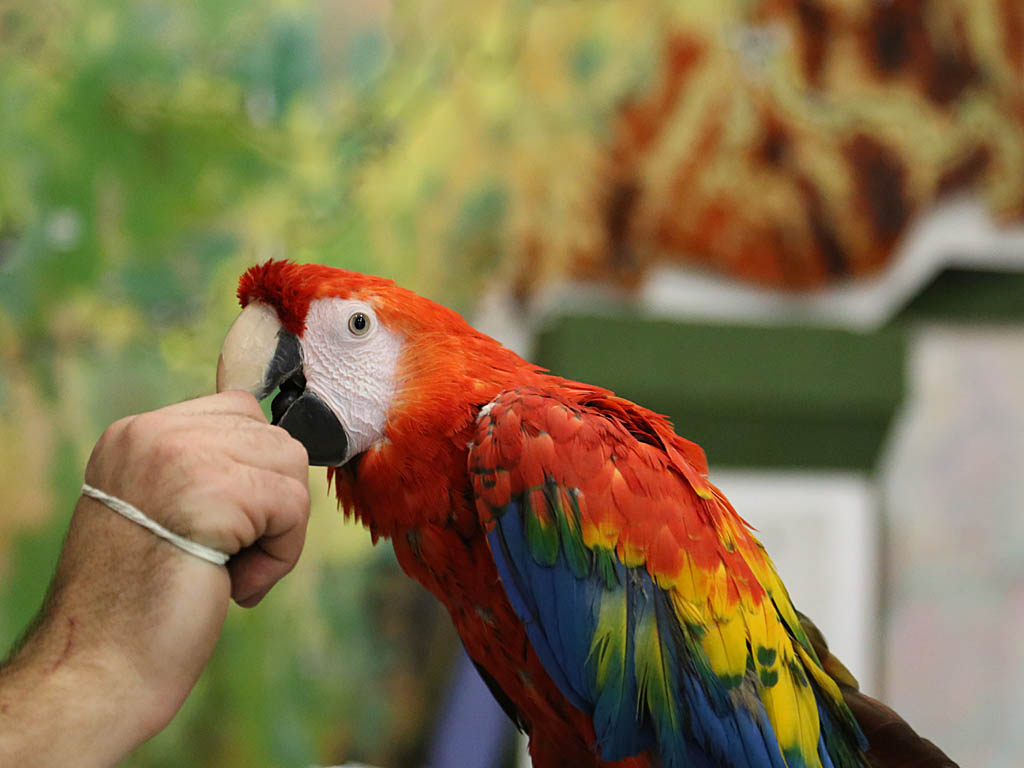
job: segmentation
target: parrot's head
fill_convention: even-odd
[[[485,359],[489,370],[515,369],[523,361],[488,337],[475,331],[455,312],[400,287],[390,280],[335,268],[273,260],[249,269],[241,278],[237,293],[243,309],[226,335],[218,364],[217,390],[242,389],[261,400],[279,390],[271,405],[272,422],[284,428],[306,447],[311,464],[337,466],[390,439],[396,424],[426,433],[436,415],[454,407],[468,408],[471,399],[488,396],[478,377],[469,373]]]

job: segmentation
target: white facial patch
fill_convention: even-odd
[[[329,298],[312,301],[306,317],[306,329],[300,341],[307,389],[318,395],[337,417],[346,431],[349,443],[346,460],[368,449],[384,437],[387,417],[395,390],[396,370],[403,340],[381,324],[370,304],[359,300]],[[365,317],[353,319],[359,312]]]

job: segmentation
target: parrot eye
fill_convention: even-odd
[[[366,335],[370,328],[370,318],[366,313],[360,312],[356,312],[351,315],[348,321],[348,330],[355,336],[360,337]]]

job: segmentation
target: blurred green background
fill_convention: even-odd
[[[244,267],[274,255],[388,274],[413,285],[438,285],[410,258],[371,256],[369,202],[356,191],[367,168],[404,131],[403,119],[432,81],[445,80],[457,50],[437,37],[443,30],[417,25],[418,3],[392,16],[389,3],[256,2],[13,1],[0,7],[0,649],[9,647],[41,603],[92,445],[106,424],[120,416],[211,392],[219,345],[238,308],[233,289]],[[321,469],[311,472],[315,505],[306,554],[300,567],[253,612],[233,609],[212,665],[172,726],[127,761],[130,766],[207,766],[304,765],[359,758],[385,765],[407,764],[442,689],[452,646],[451,630],[396,579],[389,546],[373,551],[365,532],[344,523],[329,499]],[[501,208],[485,190],[475,197],[449,237],[465,242]],[[385,615],[403,609],[423,632],[415,643]],[[417,197],[427,190],[405,190],[398,182],[393,194]],[[443,294],[464,299],[469,288],[457,285]],[[394,36],[415,37],[398,54]]]
[[[465,310],[497,263],[507,193],[495,174],[517,162],[506,150],[512,137],[536,148],[550,95],[516,101],[511,71],[532,9],[541,11],[541,32],[560,46],[576,46],[558,75],[592,86],[554,116],[564,125],[593,126],[595,104],[606,110],[653,53],[624,48],[623,63],[598,74],[605,49],[561,23],[566,14],[585,19],[575,4],[488,3],[369,0],[280,0],[176,2],[137,0],[14,0],[0,4],[0,649],[10,647],[41,603],[94,441],[118,417],[212,391],[218,347],[237,310],[235,283],[246,266],[275,256],[378,273]],[[321,469],[310,472],[314,505],[306,552],[297,570],[254,611],[232,610],[212,665],[171,727],[129,758],[128,766],[298,766],[354,760],[389,766],[418,764],[442,699],[457,641],[440,607],[397,572],[389,546],[372,549],[366,532],[344,523],[328,493]],[[613,38],[629,34],[629,27],[609,27],[606,8],[592,17]]]

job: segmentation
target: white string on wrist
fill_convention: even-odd
[[[187,553],[217,565],[225,565],[229,559],[230,555],[190,540],[170,531],[148,517],[133,505],[93,487],[87,483],[83,483],[81,493],[102,503],[109,508],[171,543]]]

